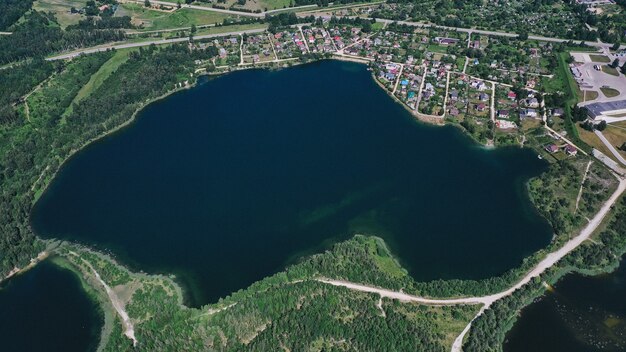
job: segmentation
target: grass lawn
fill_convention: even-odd
[[[576,127],[579,135],[582,140],[590,146],[600,151],[609,157],[617,162],[611,152],[593,132],[588,131],[577,125]]]
[[[130,4],[122,4],[116,13],[116,16],[130,16],[132,19],[132,23],[138,26],[142,26],[142,30],[156,30],[171,29],[185,27],[189,27],[192,25],[205,25],[209,24],[222,23],[224,19],[230,17],[230,15],[214,12],[190,9],[184,8],[171,12],[160,11],[148,9],[138,4]]]
[[[266,7],[268,10],[281,9],[287,7],[289,7],[292,2],[291,0],[248,0],[246,3],[246,7],[248,7],[248,4],[257,4],[258,2],[258,9],[265,11]]]
[[[435,44],[430,44],[432,45],[428,45],[427,50],[428,51],[436,53],[447,53],[447,47],[445,47]]]
[[[33,9],[42,12],[53,12],[56,18],[61,27],[64,28],[70,25],[77,24],[82,19],[87,18],[83,15],[77,14],[71,14],[70,11],[71,7],[80,8],[85,7],[87,0],[38,0],[33,3]]]
[[[595,62],[604,63],[608,63],[611,61],[607,56],[601,55],[590,54],[589,56],[592,61]]]
[[[602,65],[602,67],[601,67],[603,72],[614,76],[619,76],[619,74],[618,70],[607,65]]]
[[[587,90],[588,91],[579,92],[579,100],[583,101],[587,101],[594,100],[598,98],[599,94],[597,91],[593,91]]]
[[[622,157],[626,158],[626,152],[619,149],[626,141],[626,129],[621,128],[609,125],[607,127],[603,132],[603,134],[612,145],[618,150]]]
[[[198,30],[196,36],[212,34],[216,34],[234,32],[246,30],[257,29],[263,29],[268,27],[268,24],[253,23],[251,24],[231,25],[207,28]]]
[[[610,98],[618,96],[621,93],[617,90],[612,88],[601,88],[602,93],[607,97]]]

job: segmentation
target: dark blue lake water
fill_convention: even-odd
[[[356,233],[375,234],[384,238],[415,279],[460,278],[487,278],[519,265],[523,258],[547,244],[552,236],[549,224],[535,212],[525,193],[525,181],[545,170],[546,166],[532,151],[515,148],[488,150],[478,146],[454,127],[429,127],[418,122],[374,83],[364,65],[334,61],[326,61],[278,71],[253,70],[231,73],[148,106],[134,124],[88,147],[67,162],[32,212],[32,224],[38,235],[68,239],[111,250],[119,259],[139,270],[174,273],[188,290],[188,304],[206,304],[278,271],[302,255],[321,251],[332,242],[348,238]]]
[[[31,270],[10,280],[0,288],[0,339],[3,352],[28,352],[32,351],[67,352],[76,352],[95,351],[98,344],[103,318],[96,303],[88,298],[75,274],[68,270],[60,268],[48,262],[44,261]]]
[[[594,277],[585,277],[581,275],[569,275],[559,282],[554,290],[537,302],[525,308],[515,326],[508,334],[504,348],[504,352],[523,352],[527,351],[544,352],[626,352],[626,265],[623,260],[620,268],[613,273]]]

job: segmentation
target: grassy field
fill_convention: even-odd
[[[581,91],[578,92],[579,98],[579,100],[583,101],[587,101],[594,100],[598,98],[599,94],[597,91],[593,91],[587,90],[588,91],[579,92]]]
[[[622,157],[626,158],[626,152],[619,149],[626,141],[626,129],[621,128],[616,126],[607,125],[607,128],[603,132],[603,134],[609,141],[618,150]]]
[[[601,67],[603,72],[614,76],[619,76],[619,73],[617,69],[609,66],[608,65],[604,65]]]
[[[618,96],[621,93],[617,90],[612,88],[601,88],[602,93],[607,97],[609,98]]]
[[[85,18],[85,15],[75,14],[71,14],[70,11],[71,7],[80,8],[85,7],[87,0],[36,0],[33,5],[33,9],[42,12],[52,12],[56,17],[59,24],[64,28],[70,25],[77,24],[80,20]]]
[[[594,62],[605,63],[609,63],[610,61],[610,59],[606,56],[602,55],[598,55],[590,54],[589,56],[592,61]]]
[[[201,35],[216,34],[234,32],[246,30],[257,29],[262,29],[267,28],[267,24],[253,23],[252,24],[232,25],[216,27],[208,28],[200,30],[195,35]]]
[[[132,23],[144,30],[155,30],[172,29],[184,27],[189,27],[192,25],[205,25],[218,23],[222,23],[224,19],[232,16],[221,13],[188,9],[184,8],[171,12],[152,10],[138,4],[129,4],[127,3],[120,6],[115,16],[128,16],[132,18]]]

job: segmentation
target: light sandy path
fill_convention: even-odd
[[[577,211],[579,206],[579,202],[581,198],[583,189],[584,182],[585,182],[591,165],[593,162],[593,160],[590,160],[587,165],[585,172],[582,179],[578,194],[576,201],[576,204],[575,211]]]
[[[550,253],[518,282],[507,290],[492,295],[476,297],[468,297],[452,299],[432,299],[412,295],[401,292],[384,289],[338,280],[322,279],[318,279],[318,281],[336,286],[340,286],[359,291],[379,294],[383,297],[408,302],[414,302],[423,304],[438,305],[483,304],[483,306],[477,315],[472,321],[479,316],[496,301],[512,294],[512,293],[543,273],[576,248],[589,238],[601,223],[626,188],[626,180],[620,178],[617,189],[603,205],[598,212],[582,230],[579,235],[571,239],[563,246],[554,252]],[[452,352],[458,352],[462,351],[462,343],[464,338],[471,326],[472,322],[470,322],[454,342],[452,348]]]
[[[138,342],[135,336],[133,324],[129,316],[125,310],[124,305],[120,300],[116,293],[104,282],[97,271],[93,267],[89,262],[81,258],[77,253],[70,251],[69,253],[77,257],[83,261],[92,271],[96,278],[104,288],[111,302],[113,307],[116,311],[122,320],[122,324],[124,328],[124,333],[127,337],[133,341],[133,346],[136,346],[137,342]]]

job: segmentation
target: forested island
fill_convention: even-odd
[[[439,280],[417,283],[398,262],[380,237],[359,235],[337,243],[321,253],[308,255],[279,272],[200,309],[185,306],[183,291],[174,277],[133,272],[109,255],[77,243],[40,239],[31,229],[30,211],[66,160],[90,143],[128,125],[147,104],[194,85],[200,74],[216,75],[229,72],[244,56],[231,58],[208,40],[190,38],[190,43],[101,51],[65,60],[45,60],[50,55],[127,39],[128,34],[120,29],[131,27],[130,18],[89,20],[62,29],[52,14],[31,10],[32,1],[0,1],[0,30],[11,30],[12,34],[0,37],[0,278],[9,278],[45,259],[76,272],[88,293],[102,308],[105,324],[101,333],[99,351],[257,350],[295,350],[312,349],[449,351],[460,340],[464,351],[499,351],[519,311],[567,273],[597,274],[615,269],[626,250],[626,202],[621,194],[624,181],[598,160],[581,153],[571,158],[552,157],[546,150],[543,123],[524,130],[522,146],[532,148],[549,161],[548,171],[528,182],[526,189],[533,204],[555,232],[551,243],[502,275],[482,280]],[[573,251],[517,289],[484,307],[479,298],[504,292],[519,282],[548,256],[574,240],[602,210],[601,225]],[[547,100],[569,105],[558,123],[575,128],[570,106],[575,92],[569,91],[565,62],[554,60],[561,86],[547,94]],[[496,145],[520,145],[509,133],[479,131],[486,125],[472,125],[454,120],[445,122],[460,127],[479,142],[494,141]],[[252,59],[251,67],[278,68],[332,57],[326,53],[306,53],[291,62],[258,63]],[[265,20],[273,35],[305,20],[283,15]],[[348,25],[369,33],[373,30],[371,21],[345,19],[331,24]],[[380,66],[379,62],[370,64],[375,75]],[[400,293],[410,298],[397,300],[394,295]],[[563,52],[572,46],[563,45],[558,48]],[[436,304],[419,303],[432,298]],[[351,287],[340,283],[364,285]]]

